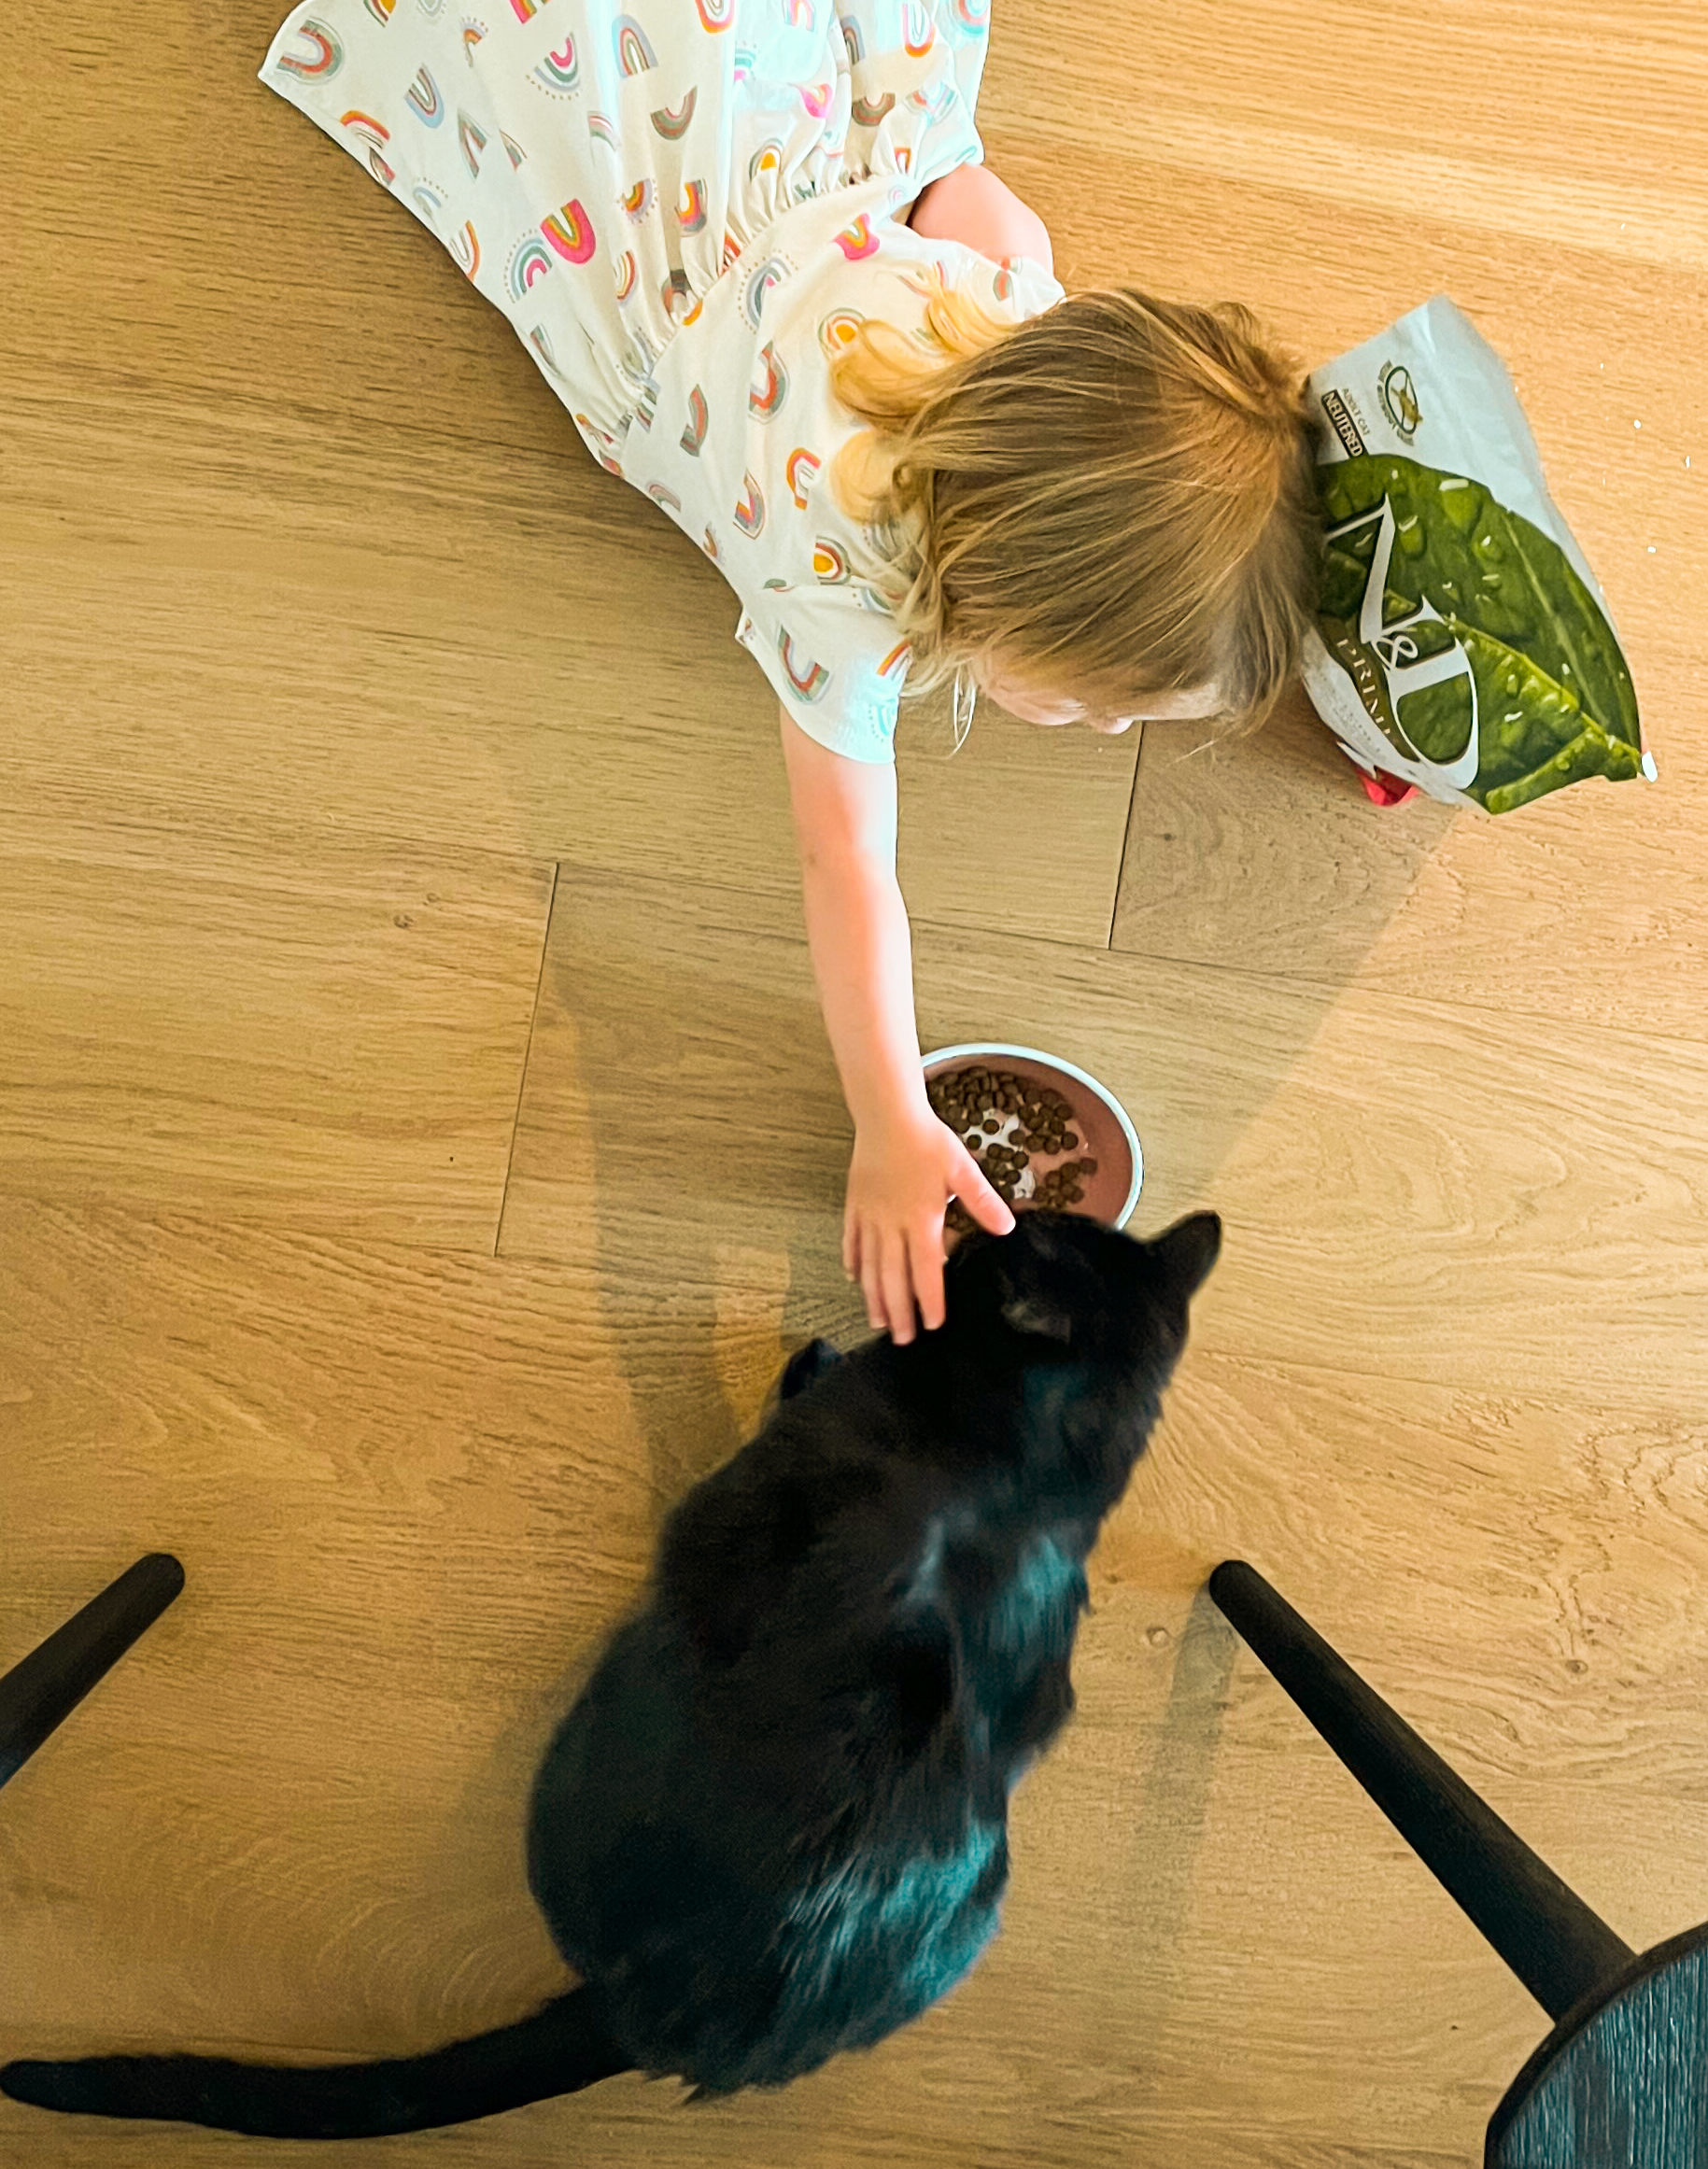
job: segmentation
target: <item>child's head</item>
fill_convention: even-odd
[[[868,323],[835,367],[837,394],[873,429],[851,446],[838,480],[868,517],[890,522],[902,541],[888,597],[914,650],[909,683],[928,687],[965,667],[1001,701],[1035,720],[1114,723],[1136,715],[1261,716],[1295,669],[1318,568],[1309,415],[1299,376],[1261,344],[1247,311],[1165,304],[1129,289],[1077,294],[1017,328],[999,324],[953,291],[938,291],[927,305],[934,357],[884,324]]]

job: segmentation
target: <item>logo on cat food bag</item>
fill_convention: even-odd
[[[1375,527],[1375,538],[1354,639],[1335,638],[1331,646],[1348,674],[1367,712],[1394,747],[1430,776],[1462,791],[1475,777],[1479,764],[1479,722],[1476,683],[1468,654],[1427,597],[1404,615],[1389,622],[1384,616],[1389,575],[1397,530],[1390,501],[1385,495],[1378,507],[1328,531],[1327,542],[1348,541]],[[1436,702],[1447,697],[1437,690],[1461,679],[1469,706],[1469,731],[1462,750],[1451,761],[1438,762],[1419,750],[1405,727],[1404,705],[1414,697],[1434,694]]]
[[[1342,396],[1338,391],[1331,389],[1321,395],[1321,402],[1331,426],[1350,458],[1364,456],[1366,447]]]
[[[1414,439],[1422,417],[1412,378],[1405,366],[1390,362],[1381,369],[1378,381],[1378,396],[1386,416],[1401,439],[1408,445]]]

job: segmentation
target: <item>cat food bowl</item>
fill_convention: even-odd
[[[999,1043],[968,1043],[938,1049],[924,1057],[924,1071],[934,1111],[967,1143],[994,1183],[1016,1210],[1049,1204],[1122,1227],[1136,1206],[1143,1180],[1142,1149],[1127,1112],[1106,1088],[1077,1065],[1034,1049]],[[951,1206],[950,1226],[962,1233],[970,1223],[958,1204]]]

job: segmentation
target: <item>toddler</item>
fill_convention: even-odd
[[[600,463],[650,496],[717,565],[741,604],[737,632],[777,696],[814,975],[854,1129],[843,1249],[874,1326],[902,1343],[942,1321],[943,1216],[952,1198],[995,1233],[1011,1226],[1010,1212],[926,1103],[913,1007],[909,922],[896,875],[896,797],[892,746],[900,693],[953,683],[960,728],[979,690],[1023,720],[1116,732],[1141,719],[1260,717],[1294,669],[1316,573],[1312,457],[1302,380],[1262,345],[1245,311],[1169,305],[1129,289],[1063,294],[1043,223],[985,166],[974,119],[990,0],[636,0],[627,13],[591,0],[305,0],[275,38],[261,77],[315,120],[435,233],[466,275],[510,319]]]

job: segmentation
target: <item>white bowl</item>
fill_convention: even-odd
[[[1123,1226],[1136,1208],[1143,1184],[1143,1157],[1139,1139],[1128,1114],[1108,1090],[1084,1070],[1064,1059],[1035,1049],[1004,1043],[965,1043],[934,1050],[922,1058],[927,1082],[942,1071],[972,1065],[1004,1064],[1064,1092],[1082,1116],[1084,1140],[1099,1162],[1098,1174],[1087,1181],[1088,1195],[1082,1209],[1118,1228]],[[1124,1155],[1127,1178],[1122,1198],[1121,1158]]]

